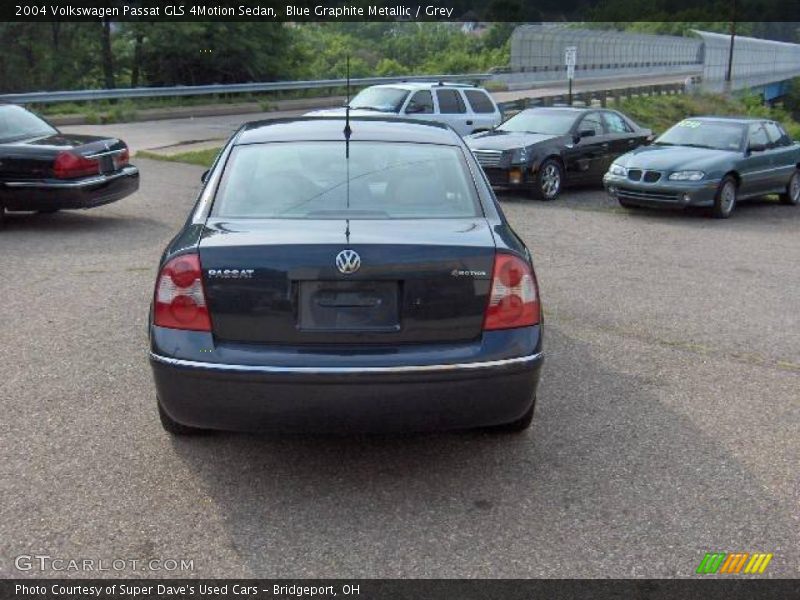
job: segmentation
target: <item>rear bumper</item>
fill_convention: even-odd
[[[7,181],[0,184],[0,201],[10,211],[30,211],[64,209],[86,209],[110,203],[121,199],[137,191],[139,186],[139,171],[135,166],[129,165],[116,172],[74,180],[51,180]]]
[[[652,184],[632,181],[624,177],[614,176],[607,173],[604,177],[603,181],[605,189],[612,197],[626,201],[633,204],[644,206],[655,206],[681,208],[692,206],[708,207],[713,205],[716,192],[720,180],[705,180],[694,182],[687,181],[683,182],[671,181],[664,183],[659,182]]]
[[[332,364],[313,354],[307,355],[301,365],[272,360],[259,364],[214,363],[170,357],[151,351],[150,360],[158,397],[165,411],[177,422],[191,426],[211,429],[292,432],[327,431],[410,431],[461,429],[506,423],[518,419],[531,407],[536,391],[544,355],[540,350],[520,356],[453,362],[410,364],[368,364],[356,354]],[[534,333],[538,344],[538,327]]]

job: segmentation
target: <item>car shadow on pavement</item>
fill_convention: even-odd
[[[145,217],[138,217],[127,214],[111,214],[107,211],[89,211],[66,211],[48,214],[17,212],[7,213],[4,226],[0,231],[0,235],[6,235],[18,232],[25,233],[72,233],[79,234],[83,233],[112,232],[117,233],[132,230],[139,229],[143,226],[156,226],[163,228],[163,224],[156,220]]]
[[[600,190],[585,187],[569,188],[556,200],[547,202],[517,193],[497,193],[501,206],[505,207],[513,223],[513,213],[520,210],[569,210],[595,212],[632,218],[644,222],[673,224],[694,229],[704,229],[724,227],[735,230],[767,231],[776,225],[793,225],[800,222],[800,207],[780,204],[776,196],[757,198],[740,201],[729,219],[711,219],[709,209],[694,207],[686,209],[640,207],[628,209],[619,205],[617,201]]]
[[[725,447],[659,400],[659,379],[633,375],[604,363],[597,348],[550,326],[547,338],[547,357],[533,429],[518,436],[474,432],[408,436],[292,437],[222,434],[172,441],[172,449],[221,516],[225,535],[218,542],[234,550],[251,576],[376,577],[690,577],[706,551],[777,551],[776,540],[791,540],[796,527],[790,512]],[[775,557],[771,571],[787,573],[795,556]]]

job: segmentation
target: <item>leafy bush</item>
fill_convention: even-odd
[[[682,95],[652,96],[640,96],[622,100],[615,107],[628,115],[641,125],[650,128],[657,134],[663,133],[666,129],[682,119],[693,116],[709,115],[730,116],[749,116],[767,118],[781,122],[794,139],[800,139],[800,123],[793,120],[789,112],[780,107],[772,108],[763,105],[759,96],[749,94],[731,97],[717,94],[686,94]]]

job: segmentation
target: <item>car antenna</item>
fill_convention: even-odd
[[[347,54],[346,61],[346,93],[347,97],[346,108],[346,115],[344,132],[346,147],[346,207],[349,214],[350,202],[350,161],[349,163],[350,153],[349,144],[352,131],[350,124],[350,100],[351,96],[350,83],[350,58]],[[346,222],[346,237],[348,246],[350,236],[349,217]]]
[[[348,53],[347,58],[347,105],[345,109],[344,126],[344,157],[346,162],[347,176],[347,210],[350,211],[350,135],[354,132],[350,127],[350,56]],[[350,219],[347,219],[347,233],[348,243],[350,239]]]
[[[346,158],[349,159],[349,142],[352,131],[350,125],[350,72],[350,58],[348,54],[346,58],[346,92],[347,96],[346,109],[346,119],[344,133],[346,144]]]

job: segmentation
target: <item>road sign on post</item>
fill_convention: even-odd
[[[572,83],[574,78],[577,55],[577,47],[573,46],[565,47],[565,63],[567,72],[568,84],[568,104],[572,106]]]
[[[570,67],[570,66],[574,67],[576,65],[577,51],[577,46],[565,47],[565,62],[566,66]]]

